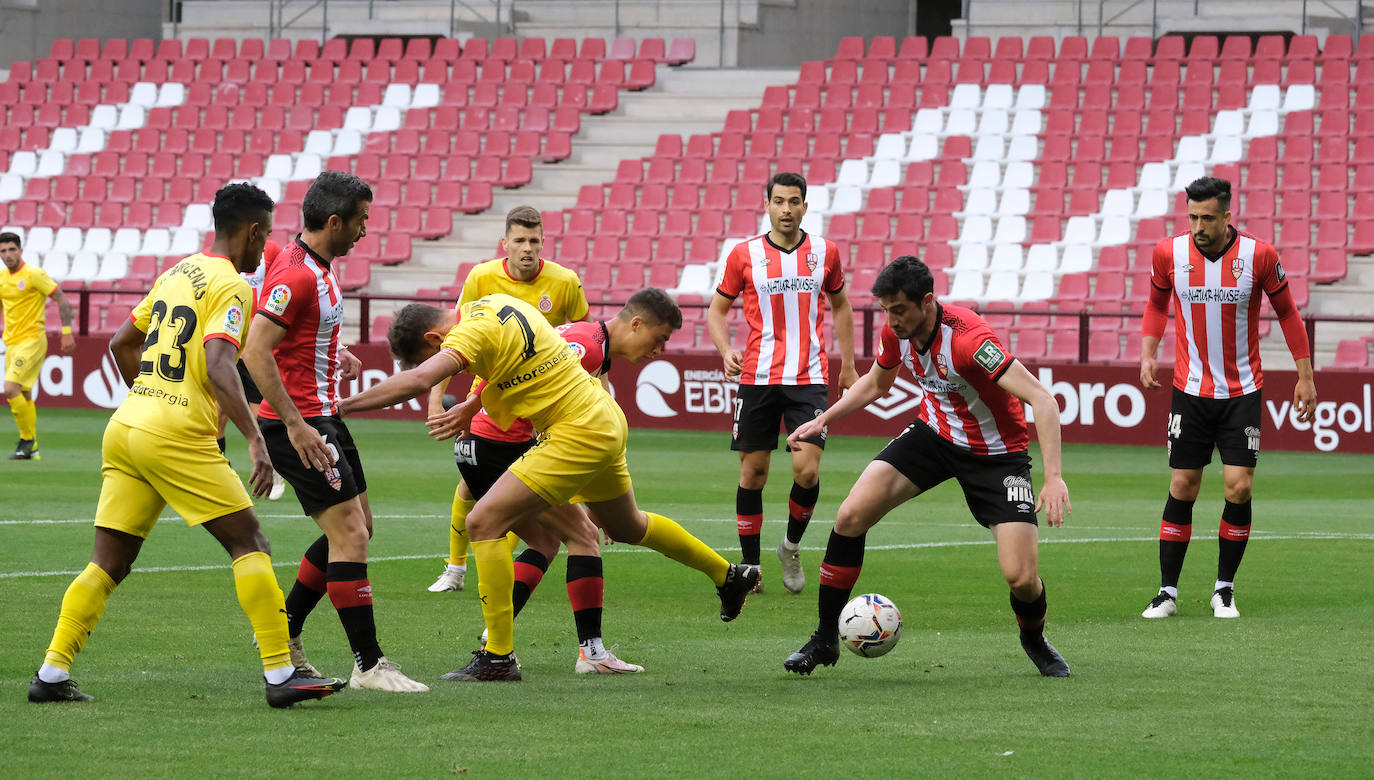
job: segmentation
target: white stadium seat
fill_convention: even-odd
[[[146,111],[143,106],[135,104],[127,104],[120,112],[118,121],[114,129],[123,130],[132,130],[141,129],[146,123]]]
[[[917,111],[912,130],[916,134],[924,134],[937,135],[942,133],[944,125],[944,115],[939,109],[931,108],[922,108]]]
[[[1288,86],[1281,111],[1288,112],[1312,110],[1316,105],[1314,85],[1300,84]]]
[[[58,127],[52,131],[49,140],[48,150],[57,152],[68,153],[74,152],[77,146],[78,137],[75,129],[68,127]]]
[[[140,106],[147,108],[156,105],[158,97],[158,85],[148,82],[137,82],[131,87],[128,104]]]
[[[318,155],[303,153],[297,157],[291,176],[291,180],[312,180],[318,177],[322,170],[322,160]]]
[[[992,221],[989,216],[978,215],[965,218],[961,227],[960,236],[956,243],[966,243],[985,244],[991,242],[993,233]]]
[[[185,103],[185,85],[174,82],[169,82],[161,85],[157,96],[156,107],[175,107]]]
[[[960,246],[953,268],[956,272],[974,271],[981,272],[988,267],[988,253],[986,245],[978,243],[965,243]]]
[[[94,227],[86,232],[84,241],[80,252],[101,255],[111,251],[112,245],[112,231],[107,228]]]
[[[123,278],[128,275],[128,258],[125,253],[113,252],[104,256],[101,261],[99,270],[95,278],[99,280],[115,280]]]
[[[838,186],[835,190],[831,198],[829,213],[851,213],[859,211],[862,207],[862,192],[858,186]]]
[[[958,271],[951,276],[950,291],[947,297],[952,300],[978,300],[983,298],[983,273],[979,271]]]
[[[1142,189],[1169,190],[1172,176],[1170,166],[1163,162],[1149,162],[1141,166],[1138,187]]]
[[[950,108],[955,109],[974,109],[979,108],[982,102],[982,93],[980,87],[975,84],[964,83],[956,85],[950,98]]]
[[[363,133],[369,132],[372,127],[372,112],[370,108],[359,106],[349,107],[345,115],[344,124],[344,129],[356,130]]]
[[[114,233],[109,251],[115,253],[127,255],[137,255],[142,242],[142,236],[140,231],[134,228],[120,228]]]
[[[1038,109],[1023,109],[1016,111],[1010,132],[1014,135],[1036,135],[1042,131],[1042,115]]]
[[[1027,272],[1019,296],[1020,300],[1027,301],[1045,300],[1053,296],[1054,290],[1054,279],[1053,274],[1046,272]]]
[[[987,285],[982,297],[988,300],[999,301],[1011,301],[1017,299],[1019,288],[1019,275],[1011,271],[999,271],[989,274],[987,281]]]
[[[988,268],[989,271],[1002,271],[1019,272],[1023,264],[1022,250],[1020,244],[1000,244],[995,246]]]
[[[1202,136],[1185,136],[1179,139],[1174,159],[1181,163],[1201,163],[1207,159],[1208,151],[1206,138]]]
[[[411,88],[408,84],[398,83],[394,83],[387,86],[383,96],[382,105],[398,108],[404,110],[410,108],[412,100],[412,95]]]
[[[868,164],[862,160],[854,159],[843,160],[836,178],[836,183],[840,186],[846,186],[861,187],[867,183],[869,176]]]
[[[966,186],[971,189],[990,189],[1000,187],[1002,171],[1000,163],[993,161],[980,161],[973,164]]]
[[[195,203],[187,206],[183,216],[182,227],[202,232],[207,232],[213,229],[213,217],[210,205],[201,203]]]
[[[76,151],[81,154],[93,154],[104,150],[106,145],[106,134],[102,128],[88,126],[82,130]]]
[[[1026,219],[1021,216],[1001,216],[998,220],[992,243],[997,244],[1022,244],[1026,239]]]
[[[1011,85],[1007,84],[994,84],[988,86],[983,97],[982,107],[985,111],[989,109],[1010,109],[1014,103],[1014,97]]]
[[[83,235],[81,229],[74,227],[65,227],[57,229],[50,251],[62,252],[69,255],[81,250],[83,242]]]
[[[1271,110],[1261,110],[1252,113],[1244,135],[1249,138],[1262,137],[1276,135],[1279,130],[1278,112]]]
[[[828,211],[830,204],[830,191],[828,187],[819,185],[808,188],[805,202],[808,204],[808,212],[812,212],[820,214],[824,214]]]
[[[893,187],[901,184],[903,176],[902,165],[897,160],[887,159],[881,159],[874,162],[871,175],[867,186],[871,188]]]
[[[327,130],[313,130],[308,133],[306,139],[303,152],[319,155],[326,156],[330,154],[334,144],[333,134]]]
[[[1055,246],[1047,244],[1038,244],[1030,247],[1026,257],[1024,269],[1027,274],[1036,273],[1053,273],[1057,270],[1058,262],[1058,251]]]
[[[873,156],[877,160],[900,160],[905,157],[906,147],[906,139],[902,134],[894,133],[881,135],[877,142]]]
[[[142,244],[137,253],[141,255],[163,256],[170,254],[170,234],[168,230],[160,228],[154,228],[149,230],[144,234]]]
[[[1010,117],[1005,109],[985,109],[980,118],[977,133],[981,135],[1001,135],[1007,133],[1010,122]]]
[[[188,256],[200,251],[202,247],[201,234],[197,231],[185,228],[179,228],[173,233],[170,248],[165,254],[177,256]]]
[[[1249,103],[1247,107],[1250,111],[1267,110],[1276,110],[1280,108],[1281,102],[1281,93],[1278,85],[1270,84],[1256,85],[1252,88]]]
[[[910,146],[907,155],[907,161],[919,161],[936,159],[939,155],[939,145],[937,136],[930,134],[917,134],[912,137]]]
[[[89,126],[102,129],[112,129],[116,127],[118,120],[118,109],[112,105],[97,105],[92,109],[89,121]]]
[[[1093,243],[1096,237],[1096,224],[1094,218],[1087,216],[1075,216],[1068,219],[1064,229],[1063,242],[1069,244],[1089,245]]]
[[[968,108],[956,108],[950,112],[943,131],[943,135],[972,135],[976,128],[976,116],[973,110]]]
[[[1011,188],[1003,190],[999,203],[997,212],[999,216],[1008,217],[1017,217],[1027,215],[1030,211],[1031,205],[1029,189]]]
[[[383,106],[377,109],[371,128],[372,132],[391,132],[400,129],[402,124],[402,118],[401,109],[394,107]]]
[[[1025,161],[1007,162],[1002,181],[1002,186],[1008,188],[1029,189],[1035,186],[1035,169],[1032,163]]]
[[[1043,109],[1046,104],[1046,94],[1044,84],[1030,84],[1019,87],[1015,107],[1018,111],[1026,109]]]
[[[440,102],[441,96],[439,85],[430,83],[416,85],[414,92],[410,108],[430,108],[438,106]]]
[[[68,279],[80,281],[89,281],[97,278],[100,270],[100,256],[92,252],[83,251],[72,257],[67,274]]]
[[[1089,271],[1093,266],[1093,255],[1090,246],[1081,245],[1070,245],[1065,247],[1057,271],[1062,274],[1071,273],[1079,273]]]
[[[13,153],[10,158],[10,163],[9,174],[20,177],[28,177],[33,175],[37,168],[38,158],[35,152],[27,150],[21,150]]]

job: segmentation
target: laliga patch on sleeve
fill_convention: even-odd
[[[1005,353],[990,339],[986,339],[974,354],[974,358],[984,369],[990,373],[996,370],[1005,360]]]
[[[1283,281],[1287,278],[1284,270],[1280,262],[1276,261],[1275,268],[1275,272],[1278,280]]]
[[[289,286],[284,284],[280,284],[271,289],[263,305],[263,309],[277,316],[282,316],[290,302],[291,296],[291,292]]]
[[[569,342],[569,346],[572,351],[577,357],[579,361],[586,355],[586,349],[584,345],[578,342]]]
[[[241,339],[242,330],[244,321],[244,314],[242,308],[237,305],[231,305],[226,313],[222,331],[236,339]]]

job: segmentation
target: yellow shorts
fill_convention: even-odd
[[[609,395],[604,395],[604,402],[597,403],[589,412],[575,420],[556,423],[541,433],[540,441],[509,467],[510,471],[532,490],[551,505],[558,506],[574,500],[592,502],[605,501],[620,497],[631,490],[632,485],[626,461],[628,426],[622,410]]]
[[[45,335],[35,339],[13,344],[6,343],[5,360],[5,382],[18,384],[25,391],[30,390],[38,379],[47,349],[47,340]]]
[[[212,439],[197,443],[169,438],[111,421],[105,430],[102,448],[102,487],[94,525],[147,538],[164,506],[169,506],[192,526],[254,506],[244,486]]]

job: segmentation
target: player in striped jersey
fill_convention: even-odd
[[[759,567],[763,510],[762,491],[767,483],[771,453],[777,447],[780,422],[791,432],[820,413],[829,403],[829,368],[824,326],[826,299],[834,312],[834,332],[841,351],[840,390],[846,390],[855,383],[853,314],[844,287],[845,281],[836,244],[823,238],[809,235],[800,226],[806,211],[806,180],[796,173],[776,173],[766,188],[766,207],[772,230],[735,246],[728,258],[708,314],[708,331],[724,362],[724,374],[741,385],[736,399],[731,449],[739,452],[741,468],[736,498],[737,521],[743,564]],[[823,432],[790,444],[794,481],[790,493],[787,531],[776,550],[782,569],[784,587],[799,594],[805,581],[798,548],[819,496],[819,467],[825,440]],[[726,317],[735,299],[741,298],[750,333],[744,353],[732,347]]]
[[[924,390],[918,418],[868,465],[840,507],[820,570],[819,625],[809,642],[783,662],[787,670],[809,675],[817,665],[833,665],[838,659],[838,617],[860,575],[866,532],[896,507],[952,477],[959,482],[975,521],[990,529],[1020,631],[1021,646],[1044,676],[1068,677],[1069,666],[1044,636],[1046,605],[1045,586],[1038,573],[1038,530],[1036,514],[1043,508],[1050,526],[1060,526],[1070,510],[1068,491],[1062,478],[1058,403],[1046,388],[1002,345],[989,325],[973,311],[936,301],[930,269],[913,256],[898,257],[880,271],[872,290],[887,315],[873,367],[833,406],[792,433],[788,443],[823,432],[828,424],[868,405],[888,392],[904,364]],[[1023,402],[1032,406],[1045,474],[1038,500],[1033,490]]]
[[[587,316],[589,307],[579,278],[575,272],[541,256],[544,240],[542,218],[539,210],[527,205],[513,207],[507,214],[501,244],[507,256],[478,264],[465,278],[457,307],[494,293],[505,293],[535,306],[552,326],[583,320]],[[466,518],[477,500],[465,479],[460,479],[452,501],[449,533],[450,549],[443,572],[427,590],[433,592],[463,590],[468,552]],[[533,437],[533,431],[526,421],[507,431],[490,426],[483,432],[486,438],[508,444],[527,442]],[[428,407],[430,415],[440,414],[447,381],[431,390]]]
[[[1177,614],[1178,581],[1191,536],[1193,508],[1200,490],[1203,468],[1210,463],[1214,446],[1223,462],[1224,505],[1220,521],[1218,565],[1211,605],[1215,618],[1235,618],[1234,579],[1246,547],[1252,519],[1251,492],[1259,448],[1262,413],[1259,323],[1262,294],[1269,296],[1299,374],[1292,405],[1300,421],[1313,419],[1317,398],[1307,335],[1274,247],[1230,225],[1231,186],[1227,180],[1203,176],[1186,187],[1191,231],[1160,241],[1154,250],[1150,292],[1143,323],[1140,379],[1145,389],[1158,388],[1156,350],[1167,323],[1169,301],[1173,303],[1177,347],[1173,375],[1173,393],[1167,431],[1171,479],[1160,528],[1161,588],[1141,616],[1162,619]]]
[[[353,174],[326,170],[311,184],[302,203],[303,231],[281,252],[267,274],[257,304],[253,328],[242,357],[265,398],[257,417],[275,469],[292,485],[304,513],[312,518],[324,533],[304,553],[294,584],[286,599],[292,658],[297,667],[311,668],[300,637],[305,620],[326,592],[339,617],[355,658],[350,687],[399,692],[424,692],[428,687],[406,676],[381,650],[377,637],[367,559],[373,522],[361,460],[350,433],[339,414],[339,383],[357,377],[361,363],[341,345],[344,304],[333,261],[349,252],[364,234],[373,191]]]

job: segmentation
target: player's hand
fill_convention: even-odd
[[[458,435],[464,435],[469,431],[472,419],[481,408],[481,396],[473,395],[463,402],[437,414],[431,414],[426,421],[426,425],[429,429],[431,437],[438,441],[442,441]]]
[[[806,439],[813,438],[822,434],[826,431],[826,426],[819,417],[807,421],[789,434],[786,441],[789,448],[796,450],[802,441]]]
[[[1157,370],[1157,360],[1153,357],[1142,357],[1140,367],[1140,379],[1142,386],[1146,389],[1154,389],[1160,387],[1156,378]]]
[[[334,462],[336,457],[331,451],[323,436],[314,428],[303,422],[298,422],[293,425],[289,425],[287,429],[289,439],[293,447],[297,452],[303,464],[320,472],[325,472]]]
[[[727,380],[737,382],[742,371],[742,355],[739,350],[729,349],[723,355],[723,370]]]
[[[838,380],[841,393],[842,394],[858,382],[859,376],[853,365],[842,366]]]
[[[1314,419],[1317,402],[1317,395],[1313,378],[1300,378],[1295,386],[1293,407],[1298,413],[1300,421],[1309,422]]]
[[[346,349],[341,348],[339,351],[341,378],[345,380],[352,380],[360,377],[362,365],[360,360]]]
[[[253,497],[260,498],[268,495],[272,487],[274,470],[264,440],[260,436],[249,442],[249,453],[252,469],[249,479],[249,487]]]
[[[61,334],[61,352],[68,355],[73,354],[76,347],[76,342],[74,336],[68,333]]]
[[[1037,513],[1044,511],[1048,524],[1053,527],[1061,526],[1072,511],[1067,486],[1062,478],[1046,478],[1037,499],[1036,508]]]

